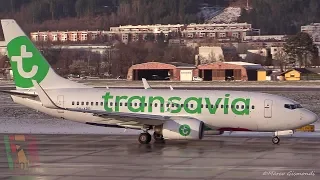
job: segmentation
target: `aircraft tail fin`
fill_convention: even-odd
[[[143,82],[144,89],[151,89],[151,87],[145,78],[142,78],[142,82]]]
[[[7,43],[7,54],[10,61],[11,66],[13,74],[13,78],[17,89],[34,89],[34,85],[32,81],[33,79],[45,89],[75,88],[88,88],[88,86],[71,81],[60,76],[56,74],[48,62],[16,22],[15,20],[11,19],[0,20],[3,30],[4,36]]]

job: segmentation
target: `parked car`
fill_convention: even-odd
[[[194,76],[192,80],[195,81],[202,81],[204,80],[200,77]]]

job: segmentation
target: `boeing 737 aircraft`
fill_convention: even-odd
[[[273,143],[278,144],[280,140],[278,136],[292,134],[294,129],[310,124],[318,120],[318,116],[312,112],[304,108],[298,102],[279,96],[253,92],[229,91],[166,90],[128,89],[110,89],[94,88],[68,80],[57,75],[46,60],[14,20],[1,20],[8,53],[13,73],[16,90],[9,91],[14,102],[56,117],[84,123],[104,124],[113,127],[129,128],[143,130],[139,137],[139,143],[148,144],[152,138],[148,131],[154,130],[153,138],[157,141],[168,139],[201,140],[206,129],[215,130],[216,134],[220,134],[224,131],[253,131],[274,132]]]

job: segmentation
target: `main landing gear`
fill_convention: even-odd
[[[147,132],[153,127],[149,126],[144,126],[143,132],[139,135],[139,139],[138,139],[141,144],[148,144],[150,143],[152,138],[150,134]],[[163,135],[162,134],[157,132],[156,130],[153,134],[153,137],[156,143],[163,143],[164,141]]]
[[[139,137],[139,142],[142,144],[149,144],[151,140],[151,136],[148,132],[144,132],[140,134]]]

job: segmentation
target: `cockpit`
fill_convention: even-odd
[[[285,104],[284,107],[288,109],[293,109],[291,110],[299,108],[304,108],[299,104]]]

